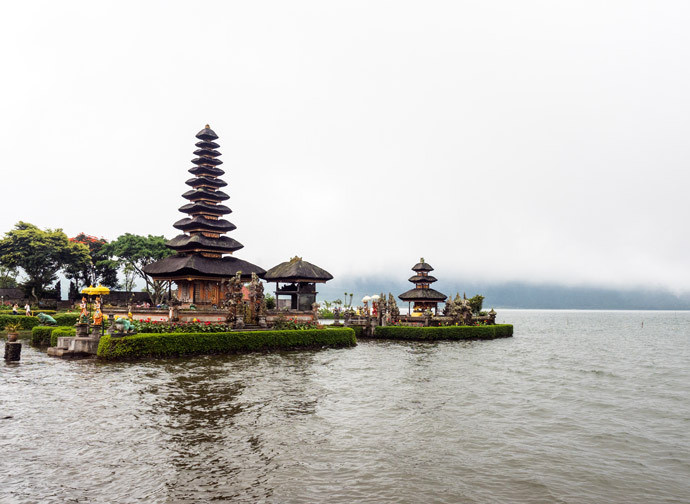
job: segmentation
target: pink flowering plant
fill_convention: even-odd
[[[177,332],[200,333],[228,332],[233,329],[233,325],[222,322],[199,321],[183,322],[153,321],[149,319],[136,322],[137,332],[142,333],[173,333]]]

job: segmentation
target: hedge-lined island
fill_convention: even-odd
[[[296,256],[267,270],[234,255],[244,245],[225,235],[237,227],[223,217],[232,211],[223,204],[230,197],[220,189],[226,185],[215,132],[208,125],[197,134],[195,158],[186,184],[191,188],[182,195],[189,202],[178,209],[186,216],[172,225],[182,233],[167,242],[161,237],[124,235],[112,243],[83,234],[69,240],[60,230],[43,230],[22,221],[0,241],[0,295],[0,325],[10,333],[31,329],[32,345],[49,345],[48,354],[59,357],[94,355],[103,360],[115,360],[263,351],[352,347],[361,338],[426,341],[505,338],[513,335],[513,325],[496,324],[496,311],[482,312],[483,296],[446,296],[429,286],[438,280],[430,274],[434,269],[423,258],[413,266],[412,288],[397,297],[407,304],[407,314],[402,314],[393,293],[363,297],[361,306],[353,306],[351,298],[318,305],[316,286],[334,277],[327,271]],[[68,312],[44,309],[34,317],[27,298],[19,297],[31,292],[34,304],[40,301],[36,291],[45,293],[48,282],[55,281],[60,268],[71,281]],[[42,233],[52,235],[43,241],[61,249],[52,256],[43,245],[43,264],[33,255]],[[130,291],[135,273],[145,280],[148,300]],[[122,268],[129,292],[116,292],[118,268]],[[28,279],[22,286],[8,282],[20,269]],[[272,295],[264,294],[264,282],[276,285]],[[58,281],[56,306],[64,309]],[[26,315],[18,315],[18,304],[25,303]],[[320,318],[332,318],[332,325],[319,324]]]

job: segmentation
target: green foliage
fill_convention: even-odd
[[[364,333],[364,327],[362,326],[351,326],[351,327],[355,332],[355,334],[358,339],[363,337]]]
[[[45,310],[41,309],[39,313],[43,313],[47,315],[54,315],[56,312],[56,310]],[[2,309],[4,310],[0,310],[0,315],[12,315],[12,310]],[[18,313],[21,314],[25,313],[23,307],[18,308]],[[38,313],[37,309],[36,312]]]
[[[302,330],[315,329],[318,324],[314,321],[308,322],[298,322],[297,318],[292,318],[288,319],[281,313],[273,323],[272,327],[270,327],[274,330]]]
[[[40,324],[37,318],[32,316],[18,315],[0,315],[0,327],[6,327],[8,323],[19,323],[22,330],[30,330],[36,326]]]
[[[348,328],[319,329],[300,331],[259,331],[212,333],[184,333],[140,334],[118,338],[105,335],[100,339],[97,356],[102,359],[113,360],[160,357],[170,357],[199,354],[223,354],[241,352],[284,350],[329,347],[347,347],[356,345],[355,332]]]
[[[485,298],[484,296],[478,294],[473,297],[467,300],[472,310],[472,313],[476,315],[480,313],[482,309],[483,302]]]
[[[66,266],[65,271],[67,278],[76,282],[77,286],[84,286],[101,284],[108,287],[115,288],[119,285],[117,276],[118,264],[107,253],[106,245],[108,242],[103,238],[98,238],[81,233],[75,237],[69,240],[74,243],[80,243],[86,246],[89,251],[89,261],[83,264]]]
[[[82,244],[70,242],[61,229],[50,229],[42,230],[32,224],[19,221],[14,229],[8,232],[0,242],[0,263],[7,268],[15,269],[20,268],[24,273],[27,279],[22,285],[27,295],[32,295],[36,298],[43,296],[48,286],[52,285],[58,278],[57,273],[63,268],[82,265],[89,261],[89,255],[88,248]]]
[[[51,335],[55,327],[43,326],[34,326],[31,331],[31,344],[34,346],[45,346],[50,344],[51,340]]]
[[[11,268],[4,266],[0,264],[0,288],[14,288],[18,286],[17,277],[18,274],[16,268]]]
[[[270,310],[275,308],[276,304],[275,297],[269,294],[266,294],[265,297],[266,309]]]
[[[16,333],[22,330],[22,325],[20,322],[16,322],[12,321],[14,322],[9,322],[5,324],[4,328],[7,333]]]
[[[146,265],[172,255],[173,251],[165,246],[166,240],[164,236],[143,236],[126,233],[104,247],[103,253],[116,258],[117,263],[134,271],[146,284],[146,290],[150,295],[154,305],[160,304],[163,299],[167,283],[155,281],[142,270]]]
[[[375,327],[375,338],[386,339],[408,340],[423,341],[448,340],[479,339],[490,339],[508,337],[512,336],[513,332],[513,326],[509,324],[503,324],[499,325],[463,326],[423,327],[397,326]]]
[[[53,316],[58,326],[73,326],[77,321],[79,317],[79,313],[64,313],[60,314],[57,314]]]
[[[138,332],[143,333],[178,333],[182,332],[187,333],[211,333],[228,332],[233,328],[232,324],[211,322],[178,322],[156,321],[134,321],[134,325]]]
[[[50,338],[50,346],[57,346],[57,342],[59,337],[72,337],[76,336],[76,329],[69,327],[57,327],[53,329]]]

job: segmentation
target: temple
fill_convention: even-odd
[[[306,261],[299,257],[295,256],[290,261],[282,263],[268,270],[263,279],[267,281],[276,282],[276,308],[281,309],[307,311],[312,310],[312,306],[316,301],[316,283],[324,283],[334,277],[323,269]]]
[[[219,306],[223,297],[221,282],[234,276],[240,271],[242,281],[250,282],[253,272],[262,278],[266,271],[255,265],[232,256],[225,256],[243,248],[242,244],[232,238],[223,235],[237,227],[224,218],[232,210],[223,204],[230,197],[221,188],[227,185],[220,177],[226,173],[218,166],[222,164],[216,133],[208,125],[195,136],[198,140],[194,153],[197,157],[191,161],[195,166],[188,170],[195,176],[185,182],[192,188],[181,196],[190,201],[178,209],[187,216],[172,225],[182,233],[165,244],[175,251],[174,255],[148,265],[143,270],[155,280],[174,282],[178,287],[177,296],[183,308],[193,304],[197,306]]]
[[[428,274],[435,269],[421,258],[419,263],[416,264],[412,269],[416,274],[409,279],[416,287],[398,296],[402,300],[408,302],[408,307],[414,301],[414,305],[410,311],[410,315],[420,314],[427,310],[433,309],[437,314],[437,304],[446,300],[447,296],[429,287],[431,283],[436,282],[438,279]]]

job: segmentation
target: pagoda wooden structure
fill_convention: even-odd
[[[284,262],[268,270],[263,279],[267,281],[276,282],[276,308],[281,308],[281,297],[289,297],[288,310],[310,311],[316,300],[316,283],[324,283],[334,278],[329,272],[296,256],[289,261]]]
[[[178,288],[177,294],[183,308],[193,304],[199,306],[220,306],[224,294],[221,288],[221,280],[233,278],[240,271],[242,281],[250,282],[253,272],[262,278],[266,271],[258,266],[230,255],[244,246],[240,242],[224,235],[237,227],[222,217],[232,211],[223,203],[230,197],[220,189],[228,184],[220,178],[225,173],[219,166],[223,163],[220,159],[219,144],[214,141],[219,138],[207,124],[196,136],[198,140],[194,153],[197,157],[191,161],[195,166],[188,170],[195,176],[185,182],[192,188],[181,196],[190,201],[178,209],[187,216],[172,225],[183,232],[165,244],[177,253],[171,256],[146,266],[143,270],[155,280],[175,282]]]
[[[416,284],[414,288],[398,296],[402,300],[408,302],[410,316],[416,313],[420,314],[427,310],[433,309],[437,314],[437,305],[441,302],[445,302],[447,296],[431,288],[430,284],[438,280],[428,273],[435,269],[421,258],[419,263],[415,264],[412,269],[416,274],[408,279],[411,283]],[[415,304],[411,307],[411,303]]]

